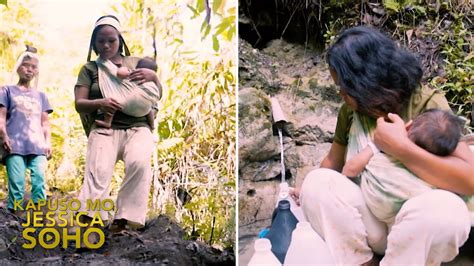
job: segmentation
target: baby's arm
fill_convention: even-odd
[[[363,171],[365,167],[376,151],[374,153],[373,149],[378,149],[373,145],[375,144],[371,143],[365,147],[362,151],[357,154],[352,158],[348,161],[345,164],[342,170],[342,174],[348,177],[355,177],[357,176]]]
[[[124,79],[128,77],[130,73],[129,69],[125,67],[119,67],[117,70],[117,77],[121,79]]]

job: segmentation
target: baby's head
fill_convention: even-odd
[[[455,149],[460,139],[463,123],[461,119],[449,112],[438,109],[429,109],[416,117],[408,127],[408,136],[415,144],[434,154],[441,156],[445,156],[451,154]]]
[[[138,61],[136,68],[145,68],[150,69],[156,72],[157,70],[157,65],[155,61],[149,57],[144,57]],[[128,77],[130,73],[130,71],[128,68],[123,66],[124,67],[119,67],[117,71],[117,76],[122,79],[124,79]]]
[[[148,57],[144,57],[138,61],[136,69],[137,68],[145,68],[150,69],[156,72],[157,70],[157,65],[155,61],[152,58]]]

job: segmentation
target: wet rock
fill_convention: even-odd
[[[301,103],[295,102],[293,105],[282,103],[282,109],[289,110],[288,115],[287,115],[289,123],[285,125],[285,132],[294,139],[291,140],[297,145],[314,145],[319,143],[332,142],[334,135],[334,131],[337,120],[337,109],[326,105],[315,105],[309,102],[306,106]],[[299,106],[305,106],[305,109],[298,109]]]
[[[244,166],[248,162],[253,162],[258,161],[262,162],[271,158],[279,153],[277,138],[273,136],[273,131],[270,107],[271,105],[268,96],[263,92],[254,88],[245,88],[240,90],[239,95],[239,162]]]
[[[280,161],[275,159],[276,160],[269,160],[262,162],[252,162],[245,165],[246,166],[239,167],[239,179],[246,180],[250,180],[255,182],[269,180],[273,179],[278,176],[281,172],[281,165]]]
[[[255,223],[255,222],[271,218],[272,213],[275,207],[279,185],[279,181],[273,180],[274,181],[258,182],[250,182],[239,184],[239,227]],[[256,232],[252,232],[254,235]]]
[[[239,83],[253,86],[239,90],[239,176],[240,180],[239,185],[239,254],[252,253],[253,240],[263,228],[270,226],[272,213],[275,207],[283,169],[289,186],[300,187],[307,173],[318,166],[329,150],[334,136],[338,110],[342,102],[338,94],[338,89],[334,84],[324,60],[319,56],[297,44],[290,44],[281,40],[274,40],[263,50],[252,50],[255,66],[267,65],[274,69],[274,75],[259,85],[262,75],[258,74],[255,79],[249,74]],[[287,121],[282,128],[284,148],[284,170],[281,165],[281,153],[276,129],[272,128],[270,96],[277,99]],[[278,89],[268,89],[268,82],[278,82]],[[246,69],[253,69],[250,65]]]
[[[320,143],[322,144],[306,145],[296,145],[292,147],[285,152],[285,167],[292,169],[297,169],[308,166],[315,167],[320,164],[321,160],[322,160],[329,150],[331,143]],[[297,175],[292,174],[293,177]]]
[[[272,94],[279,90],[279,82],[277,79],[276,71],[272,60],[266,55],[259,52],[259,50],[255,49],[246,41],[242,39],[239,39],[239,88],[254,87],[261,89],[268,93]]]

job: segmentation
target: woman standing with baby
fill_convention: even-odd
[[[99,78],[100,73],[96,61],[90,61],[91,49],[95,52],[100,60],[108,60],[118,67],[126,67],[133,70],[128,77],[130,81],[140,84],[150,81],[161,87],[157,77],[153,70],[145,68],[135,69],[140,58],[131,57],[120,31],[120,23],[116,17],[109,15],[98,18],[93,31],[89,49],[88,62],[81,68],[75,88],[75,106],[80,115],[88,140],[84,181],[79,197],[84,211],[89,212],[85,219],[89,221],[95,212],[84,209],[88,200],[103,200],[109,198],[111,180],[115,164],[119,160],[123,160],[125,165],[125,174],[115,203],[116,211],[111,230],[117,232],[125,229],[127,224],[137,227],[144,226],[147,212],[148,199],[152,173],[150,160],[153,148],[153,138],[151,128],[147,120],[147,116],[135,117],[121,112],[122,104],[112,97],[104,97],[100,85]],[[110,128],[98,127],[95,122],[98,118],[103,121],[104,115],[114,116]],[[101,219],[108,220],[107,213],[100,211]]]

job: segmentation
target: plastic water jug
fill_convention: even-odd
[[[284,265],[292,266],[301,265],[335,265],[334,261],[326,244],[322,238],[314,231],[308,222],[301,222],[297,224],[295,231],[293,231],[291,243],[289,247],[285,258]]]
[[[272,252],[271,250],[272,246],[270,240],[265,238],[260,238],[262,239],[257,239],[254,244],[254,253],[250,260],[248,264],[248,266],[252,266],[265,265],[271,266],[282,265],[280,262]]]
[[[292,212],[298,220],[299,222],[306,221],[307,221],[302,210],[300,206],[299,207],[290,195],[290,188],[287,182],[283,182],[281,183],[280,184],[280,188],[278,196],[278,200],[276,206],[278,206],[278,202],[282,200],[288,200],[290,203],[290,208]],[[272,217],[273,219],[275,214],[275,212]]]
[[[295,228],[298,221],[294,214],[290,211],[290,202],[286,200],[282,200],[278,202],[278,207],[276,211],[275,216],[272,222],[270,230],[266,236],[271,242],[272,247],[272,251],[281,263],[283,263],[289,246],[291,241],[292,233]]]

